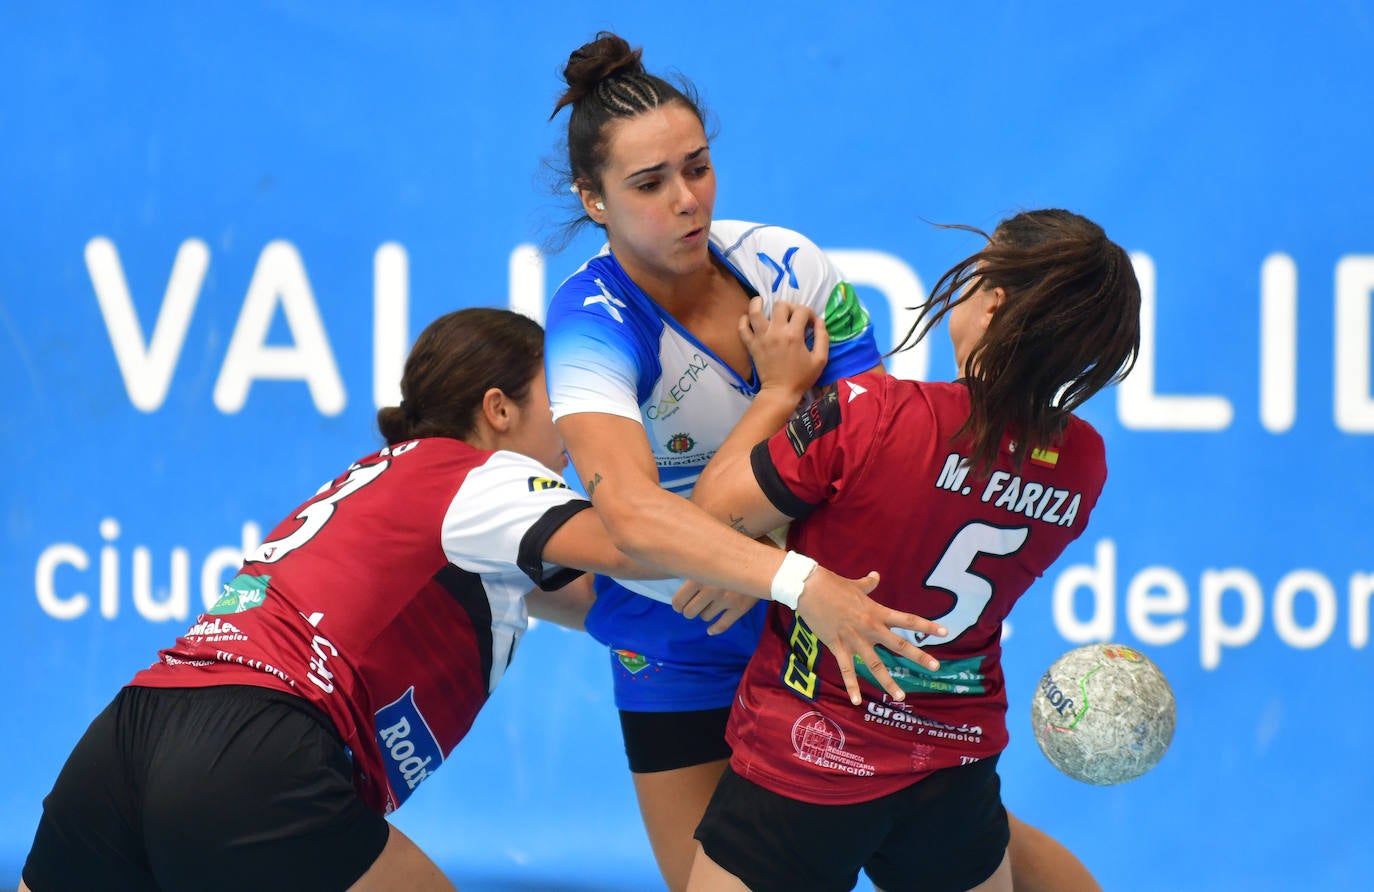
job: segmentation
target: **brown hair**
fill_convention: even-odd
[[[416,340],[405,363],[401,384],[401,405],[381,408],[377,414],[377,427],[388,445],[423,437],[445,437],[464,439],[476,430],[476,416],[486,391],[497,387],[517,403],[523,403],[543,360],[543,330],[537,322],[506,309],[470,308],[448,313],[429,324]]]
[[[556,103],[550,120],[565,107],[571,107],[567,133],[568,166],[564,173],[569,183],[589,186],[596,191],[601,191],[601,172],[606,163],[607,125],[617,118],[629,118],[676,102],[690,109],[705,128],[704,110],[695,89],[683,78],[678,86],[647,72],[641,60],[642,48],[632,48],[624,38],[603,30],[591,41],[571,53],[562,74],[567,87]]]
[[[954,436],[971,435],[974,471],[984,474],[995,461],[1005,431],[1019,438],[1014,460],[1017,467],[1030,451],[1050,446],[1063,429],[1070,413],[1101,389],[1125,377],[1134,363],[1139,347],[1140,289],[1127,253],[1094,222],[1064,209],[1025,211],[1002,221],[990,237],[973,227],[950,226],[984,235],[988,245],[949,269],[936,284],[912,327],[893,352],[913,345],[956,306],[982,287],[1005,289],[1005,299],[960,370],[970,390],[972,413]]]

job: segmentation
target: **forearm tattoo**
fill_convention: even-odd
[[[600,473],[595,473],[592,478],[586,479],[585,484],[586,491],[589,500],[591,500],[598,485],[604,480]]]

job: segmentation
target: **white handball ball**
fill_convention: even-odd
[[[1094,785],[1117,785],[1142,776],[1160,761],[1172,741],[1176,719],[1175,698],[1166,678],[1152,660],[1133,648],[1117,644],[1090,644],[1069,651],[1056,660],[1042,676],[1032,700],[1031,718],[1035,737],[1043,753],[1054,766],[1072,778]]]

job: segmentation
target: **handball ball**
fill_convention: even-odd
[[[1031,716],[1034,734],[1042,752],[1055,767],[1072,778],[1094,785],[1114,785],[1130,781],[1150,771],[1160,760],[1172,741],[1176,717],[1175,697],[1165,677],[1151,660],[1135,649],[1119,644],[1090,644],[1069,651],[1056,660],[1042,676],[1032,700]]]

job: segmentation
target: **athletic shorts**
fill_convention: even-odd
[[[756,892],[828,892],[853,889],[862,869],[882,892],[964,892],[989,878],[1001,864],[1009,839],[1009,826],[1001,798],[995,757],[968,765],[940,770],[904,789],[872,801],[850,805],[815,805],[775,794],[727,769],[695,834],[709,857]]]
[[[612,673],[616,708],[634,712],[669,712],[730,708],[743,672],[760,639],[769,604],[764,600],[721,635],[707,636],[708,622],[681,617],[670,605],[628,591],[599,576],[598,597],[586,619],[587,632],[610,648],[609,661]]]
[[[729,706],[716,709],[672,712],[642,712],[620,711],[620,719],[626,754],[632,773],[651,773],[693,766],[728,759],[731,751],[724,735],[731,710]]]
[[[344,890],[374,863],[386,844],[390,826],[355,794],[347,751],[326,717],[299,697],[269,689],[247,686],[165,689],[129,686],[94,720],[69,757],[45,801],[35,840],[21,875],[33,892],[79,889],[125,892],[156,890]]]

